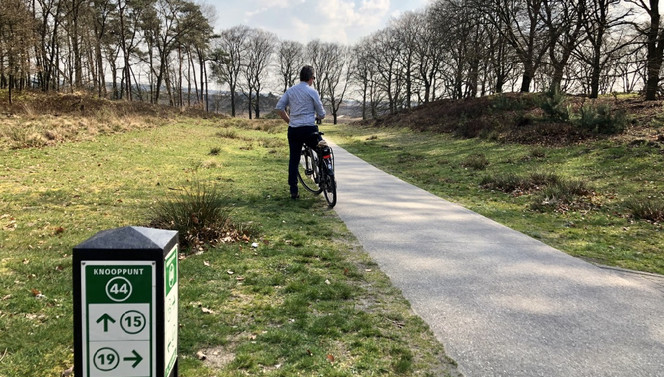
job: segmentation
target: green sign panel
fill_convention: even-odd
[[[164,303],[165,307],[164,342],[165,365],[164,376],[169,376],[177,360],[178,318],[178,254],[177,245],[168,253],[165,259],[164,266]]]
[[[82,302],[83,372],[85,377],[152,377],[156,376],[153,360],[156,354],[155,333],[156,320],[155,315],[156,283],[155,261],[88,261],[81,264],[82,288]]]

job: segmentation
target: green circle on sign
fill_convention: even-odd
[[[121,326],[124,331],[129,334],[137,334],[141,332],[145,327],[146,323],[146,319],[143,313],[139,312],[135,310],[131,310],[124,313],[121,318]]]
[[[119,355],[113,348],[105,347],[98,350],[95,354],[93,359],[94,365],[98,370],[103,371],[110,371],[116,368],[119,364]]]
[[[175,283],[175,266],[174,264],[170,264],[168,267],[168,284],[169,288],[173,287]]]
[[[115,277],[107,282],[105,290],[107,295],[111,300],[116,302],[120,302],[124,301],[129,298],[132,292],[132,286],[130,282],[126,278],[122,277]]]

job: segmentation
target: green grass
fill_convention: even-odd
[[[182,120],[167,126],[112,135],[98,135],[94,140],[59,144],[54,147],[0,150],[0,377],[58,376],[73,365],[72,248],[101,230],[130,225],[149,225],[155,204],[195,181],[213,185],[222,194],[227,213],[234,223],[252,230],[250,240],[185,250],[180,261],[180,376],[311,376],[392,375],[415,376],[455,374],[455,368],[424,322],[412,313],[409,306],[321,198],[304,194],[300,201],[290,200],[286,183],[287,149],[285,128],[275,121],[267,122]]]
[[[592,143],[560,147],[532,146],[493,142],[475,139],[462,139],[443,134],[434,134],[395,128],[371,128],[352,125],[325,128],[326,135],[351,152],[384,170],[437,195],[457,203],[573,255],[606,265],[664,274],[664,238],[661,221],[664,198],[664,185],[662,149],[653,143],[627,143],[609,139]]]

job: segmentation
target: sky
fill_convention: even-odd
[[[216,32],[238,25],[244,25],[254,28],[258,28],[274,33],[282,40],[291,40],[303,43],[318,39],[324,42],[335,42],[350,45],[378,30],[385,28],[391,19],[408,11],[423,10],[431,0],[202,0],[216,9]]]

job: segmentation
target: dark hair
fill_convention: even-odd
[[[300,81],[307,82],[314,76],[313,66],[306,65],[301,69],[300,74]]]

